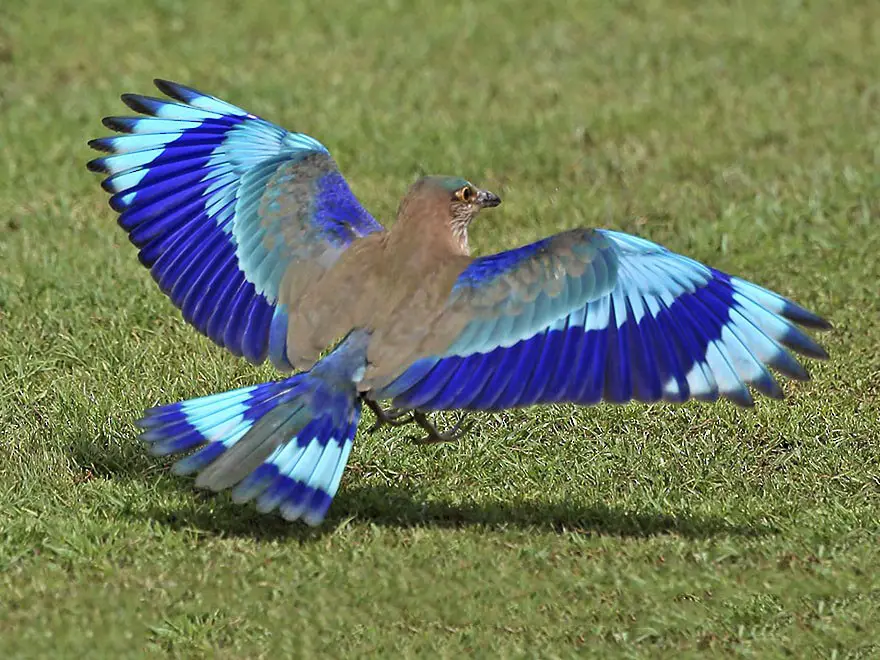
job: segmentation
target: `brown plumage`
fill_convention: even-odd
[[[289,360],[296,368],[305,369],[314,364],[322,352],[355,327],[372,332],[368,356],[368,379],[380,379],[396,372],[417,354],[434,321],[442,312],[457,278],[471,262],[466,228],[483,207],[497,205],[500,201],[494,194],[474,188],[465,181],[443,177],[425,177],[414,184],[400,203],[396,222],[391,229],[356,239],[329,269],[310,268],[308,272],[291,269],[282,281],[279,299],[290,310],[287,339]],[[459,328],[449,327],[450,332],[460,331],[466,321],[463,317]]]

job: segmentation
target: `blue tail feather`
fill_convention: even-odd
[[[177,461],[172,471],[180,476],[200,473],[195,484],[216,491],[232,487],[232,499],[238,503],[256,500],[258,511],[265,512],[278,511],[288,520],[300,519],[313,526],[322,521],[338,488],[351,448],[361,410],[361,404],[353,384],[340,390],[339,383],[313,370],[280,381],[247,387],[147,410],[138,424],[144,429],[141,437],[156,455],[173,454],[197,448],[196,452]]]

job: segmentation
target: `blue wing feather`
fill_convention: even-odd
[[[466,383],[459,391],[452,407],[466,409],[471,407],[475,399],[485,388],[490,379],[496,374],[507,353],[502,349],[497,349],[485,355],[485,358],[478,369],[471,372],[467,370],[467,359],[462,359],[468,379]]]
[[[139,258],[188,321],[218,344],[257,363],[268,356],[278,368],[290,369],[280,331],[286,324],[286,310],[277,309],[278,283],[290,262],[306,256],[294,249],[285,250],[279,238],[271,250],[262,243],[268,229],[262,226],[256,210],[271,191],[266,186],[283,164],[295,164],[317,154],[329,159],[326,148],[311,136],[287,131],[229,103],[175,83],[157,80],[155,85],[172,100],[129,94],[123,95],[123,102],[143,117],[107,117],[103,124],[122,135],[91,140],[90,147],[110,154],[90,161],[88,169],[108,175],[101,184],[110,195],[110,206],[120,214],[119,222],[139,251]],[[382,228],[359,203],[333,164],[322,177],[312,182],[306,215],[328,248],[343,249],[354,239]],[[270,230],[281,234],[284,217],[276,221]],[[276,329],[272,350],[268,350],[272,328]]]
[[[375,394],[376,398],[392,397],[395,407],[497,409],[551,402],[591,403],[664,400],[678,402],[693,398],[711,401],[723,396],[741,405],[753,404],[749,386],[773,398],[783,395],[768,366],[793,379],[806,379],[807,373],[786,349],[817,359],[827,358],[826,352],[794,323],[819,329],[831,327],[823,319],[775,293],[706,266],[640,238],[605,230],[596,232],[613,247],[613,258],[595,259],[600,265],[577,280],[583,291],[570,287],[560,293],[574,298],[586,291],[595,293],[589,301],[524,337],[522,332],[559,305],[538,294],[512,322],[509,317],[469,325],[444,354],[425,358]],[[510,276],[548,245],[544,242],[477,261],[459,280],[459,287],[493,287],[500,277]],[[503,300],[495,308],[509,309]]]
[[[481,390],[479,390],[471,401],[470,406],[475,409],[491,409],[495,407],[495,403],[504,390],[514,374],[526,347],[526,342],[521,342],[509,348],[499,347],[492,352],[499,358],[496,370],[490,377]]]
[[[537,359],[543,344],[544,335],[540,334],[522,342],[522,349],[519,353],[519,357],[512,369],[510,378],[506,382],[504,387],[499,389],[498,395],[493,404],[494,409],[503,409],[516,406],[535,368]]]

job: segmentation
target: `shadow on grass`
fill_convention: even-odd
[[[647,537],[666,534],[695,538],[729,535],[753,537],[776,533],[775,529],[765,523],[735,524],[720,517],[656,511],[634,512],[599,503],[585,506],[578,503],[530,501],[497,501],[457,503],[425,500],[423,493],[403,487],[371,486],[347,486],[337,495],[324,524],[314,530],[300,523],[288,523],[275,514],[259,514],[252,505],[235,505],[227,493],[217,494],[194,490],[194,497],[186,503],[155,507],[125,514],[149,519],[176,529],[186,529],[224,536],[270,539],[290,538],[305,541],[317,539],[331,533],[346,519],[393,528],[431,527],[440,528],[530,529],[555,533],[571,532],[629,537]],[[111,442],[98,447],[91,443],[77,443],[71,448],[74,460],[84,469],[112,479],[130,479],[150,482],[161,492],[192,488],[191,480],[174,478],[166,473],[171,459],[163,466],[137,446],[123,447]]]
[[[313,529],[297,523],[288,523],[277,516],[260,514],[252,507],[235,505],[227,496],[202,493],[187,507],[174,509],[156,508],[140,514],[173,528],[198,530],[209,534],[264,539],[294,538],[306,541],[333,533],[340,523],[350,518],[359,523],[366,522],[385,527],[402,529],[415,527],[456,529],[481,528],[490,530],[525,529],[558,533],[571,532],[628,537],[648,537],[667,534],[696,538],[730,535],[752,537],[773,534],[776,530],[762,523],[737,525],[722,518],[657,512],[631,512],[601,504],[585,506],[576,504],[540,502],[506,502],[500,501],[463,503],[425,502],[419,493],[399,488],[359,486],[349,488],[339,493],[323,526]]]

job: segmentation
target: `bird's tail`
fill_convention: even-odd
[[[361,411],[361,403],[354,385],[325,377],[318,368],[279,381],[257,385],[150,409],[138,423],[144,430],[141,437],[156,455],[168,455],[199,448],[196,452],[174,463],[173,472],[179,475],[198,474],[195,485],[215,491],[231,488],[234,501],[241,503],[256,500],[256,508],[263,513],[278,510],[286,520],[300,519],[313,526],[323,520],[339,485],[351,448]]]

